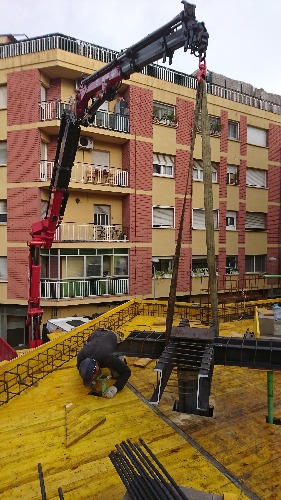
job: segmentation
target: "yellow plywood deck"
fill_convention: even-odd
[[[267,402],[266,373],[237,368],[215,367],[212,388],[212,403],[215,409],[213,418],[181,414],[172,411],[173,403],[177,396],[174,388],[169,386],[155,412],[144,400],[151,397],[156,382],[155,361],[136,363],[136,359],[128,358],[132,373],[129,383],[134,390],[127,387],[112,400],[90,396],[82,384],[73,359],[6,404],[0,407],[0,462],[0,500],[20,499],[28,500],[41,498],[37,469],[37,463],[42,464],[48,500],[57,499],[59,486],[63,491],[65,500],[89,500],[94,499],[122,500],[126,490],[107,455],[123,440],[143,438],[168,471],[179,484],[211,493],[236,495],[237,499],[253,498],[281,500],[281,426],[266,425]],[[134,329],[163,331],[165,327],[164,318],[137,316],[119,329],[127,336]],[[220,330],[223,335],[242,335],[248,327],[252,331],[253,321],[231,323]],[[275,373],[275,416],[281,416],[281,375]],[[238,479],[252,494],[247,495],[230,480],[231,476]]]
[[[239,499],[247,498],[220,472],[157,415],[127,387],[112,400],[87,395],[87,389],[83,387],[73,360],[63,367],[50,374],[35,387],[30,388],[0,408],[1,429],[0,438],[2,444],[0,452],[0,500],[21,499],[28,500],[41,498],[36,464],[42,463],[47,496],[48,500],[58,498],[58,487],[62,488],[65,500],[114,499],[122,499],[126,491],[107,454],[122,440],[131,439],[135,441],[142,437],[177,482],[183,485],[215,493],[235,493]],[[85,426],[82,420],[80,439],[67,447],[65,407],[71,403],[74,405],[79,415],[83,412],[92,414],[94,423],[99,422],[98,426],[83,437]],[[78,417],[75,423],[75,433],[79,427]]]

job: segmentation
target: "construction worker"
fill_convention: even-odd
[[[120,340],[119,336],[115,332],[101,328],[99,328],[92,334],[89,337],[83,348],[78,352],[77,359],[77,368],[85,386],[94,390],[96,383],[95,379],[99,375],[101,367],[110,369],[113,377],[117,379],[115,383],[105,391],[102,395],[107,398],[113,398],[117,392],[122,390],[131,375],[131,370],[123,360],[116,355],[114,353]]]

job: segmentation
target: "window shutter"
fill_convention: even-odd
[[[153,226],[156,227],[174,227],[174,209],[172,208],[162,208],[154,207],[153,210]]]
[[[205,210],[201,209],[194,209],[193,212],[193,229],[205,229]]]
[[[94,224],[97,225],[109,225],[110,223],[110,206],[106,205],[94,205]]]
[[[7,257],[0,257],[0,280],[7,280]]]
[[[6,109],[7,107],[7,87],[5,84],[4,86],[0,86],[0,109]]]
[[[246,212],[245,229],[248,230],[264,230],[265,228],[265,213],[251,212]]]
[[[93,162],[96,167],[101,168],[109,168],[109,152],[103,151],[95,151],[94,149],[93,154]]]
[[[247,168],[246,175],[246,184],[250,186],[262,187],[266,187],[266,171],[264,170],[255,169],[251,168]]]
[[[247,143],[250,144],[259,146],[266,147],[267,143],[267,131],[265,130],[254,127],[248,126],[247,129]]]
[[[7,165],[7,142],[5,141],[1,141],[0,144],[0,164],[3,165]]]

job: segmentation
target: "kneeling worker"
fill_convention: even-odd
[[[77,366],[80,375],[83,380],[84,386],[94,389],[95,385],[95,379],[99,373],[101,368],[106,368],[110,369],[114,378],[117,378],[116,382],[110,387],[106,391],[103,396],[107,398],[113,398],[117,392],[122,390],[131,375],[131,371],[127,364],[120,359],[117,355],[114,355],[118,344],[117,334],[109,330],[105,330],[101,328],[96,330],[93,334],[91,334],[83,348],[79,352],[77,356]]]

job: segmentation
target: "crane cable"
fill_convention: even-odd
[[[211,151],[210,144],[210,136],[207,106],[206,87],[206,82],[204,78],[200,78],[197,88],[195,109],[194,116],[194,122],[191,141],[189,163],[187,173],[185,192],[178,233],[173,265],[173,271],[167,308],[166,326],[165,335],[165,344],[167,345],[169,341],[173,322],[175,301],[176,301],[177,282],[184,222],[190,175],[193,165],[193,158],[196,136],[198,128],[200,112],[202,120],[202,152],[203,166],[204,188],[204,200],[206,223],[206,233],[207,255],[210,283],[210,294],[212,306],[212,314],[215,331],[218,335],[217,304],[217,287],[215,257],[213,206],[212,185]],[[211,219],[212,223],[207,222]]]

